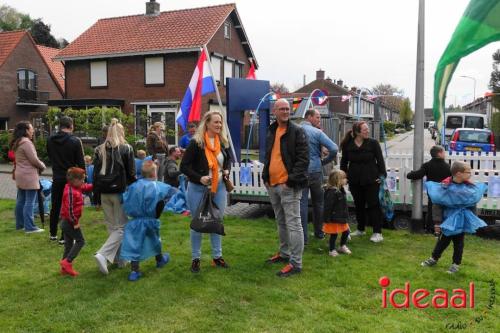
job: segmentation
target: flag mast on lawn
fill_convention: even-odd
[[[203,45],[203,50],[201,51],[206,53],[208,64],[209,69],[215,90],[220,110],[223,115],[223,120],[225,128],[227,133],[230,146],[233,157],[233,161],[237,163],[236,156],[237,158],[233,144],[231,134],[228,127],[227,122],[227,116],[226,112],[223,107],[220,95],[215,78],[213,74],[213,70],[208,50],[206,46],[207,45]]]
[[[424,68],[425,24],[425,0],[419,0],[418,29],[416,76],[415,114],[414,119],[415,125],[414,134],[413,169],[418,170],[423,162],[424,136]],[[422,208],[423,197],[422,180],[413,181],[413,196],[412,209],[411,232],[423,232],[423,206]]]

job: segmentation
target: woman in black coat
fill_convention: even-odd
[[[356,236],[360,236],[365,234],[365,227],[367,215],[371,222],[373,227],[373,234],[370,239],[372,242],[379,242],[383,241],[382,232],[382,216],[378,194],[381,181],[379,177],[387,175],[381,148],[379,142],[369,137],[369,125],[365,122],[355,122],[352,128],[346,135],[341,143],[341,149],[342,155],[340,167],[347,175],[349,188],[354,200],[358,230],[351,235]]]

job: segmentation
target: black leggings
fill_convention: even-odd
[[[334,250],[337,237],[338,234],[331,234],[330,237],[329,243],[329,247],[330,251]],[[341,235],[340,246],[343,246],[347,244],[348,234],[349,236],[349,230],[347,230],[343,232],[342,233]]]
[[[367,214],[372,224],[374,233],[381,233],[382,228],[381,211],[379,199],[379,184],[377,183],[366,185],[349,185],[349,189],[352,195],[354,200],[357,223],[357,227],[359,231],[364,231],[366,222]]]
[[[432,253],[432,257],[437,261],[441,256],[445,249],[449,246],[450,242],[453,242],[453,255],[452,259],[454,264],[460,265],[462,258],[464,246],[464,239],[465,233],[455,235],[451,236],[446,236],[443,234],[440,235],[433,252]]]
[[[85,244],[85,240],[81,231],[81,228],[75,229],[74,226],[67,221],[62,219],[61,227],[63,234],[65,242],[64,247],[63,259],[67,259],[67,261],[72,262],[77,256],[82,248]]]

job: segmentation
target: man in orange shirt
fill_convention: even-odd
[[[270,263],[286,262],[288,264],[276,275],[285,277],[302,272],[302,258],[304,243],[303,230],[300,215],[300,202],[302,191],[307,185],[307,171],[309,163],[309,150],[306,135],[303,129],[289,120],[290,114],[290,105],[286,99],[279,99],[274,103],[273,112],[277,120],[270,125],[266,140],[266,155],[263,173],[263,177],[277,221],[280,244],[279,252],[266,261]]]

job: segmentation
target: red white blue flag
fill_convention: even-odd
[[[179,111],[176,118],[177,123],[185,130],[189,122],[201,120],[201,97],[209,93],[215,92],[215,88],[213,83],[213,79],[210,73],[208,60],[204,49],[201,54],[181,104]]]

